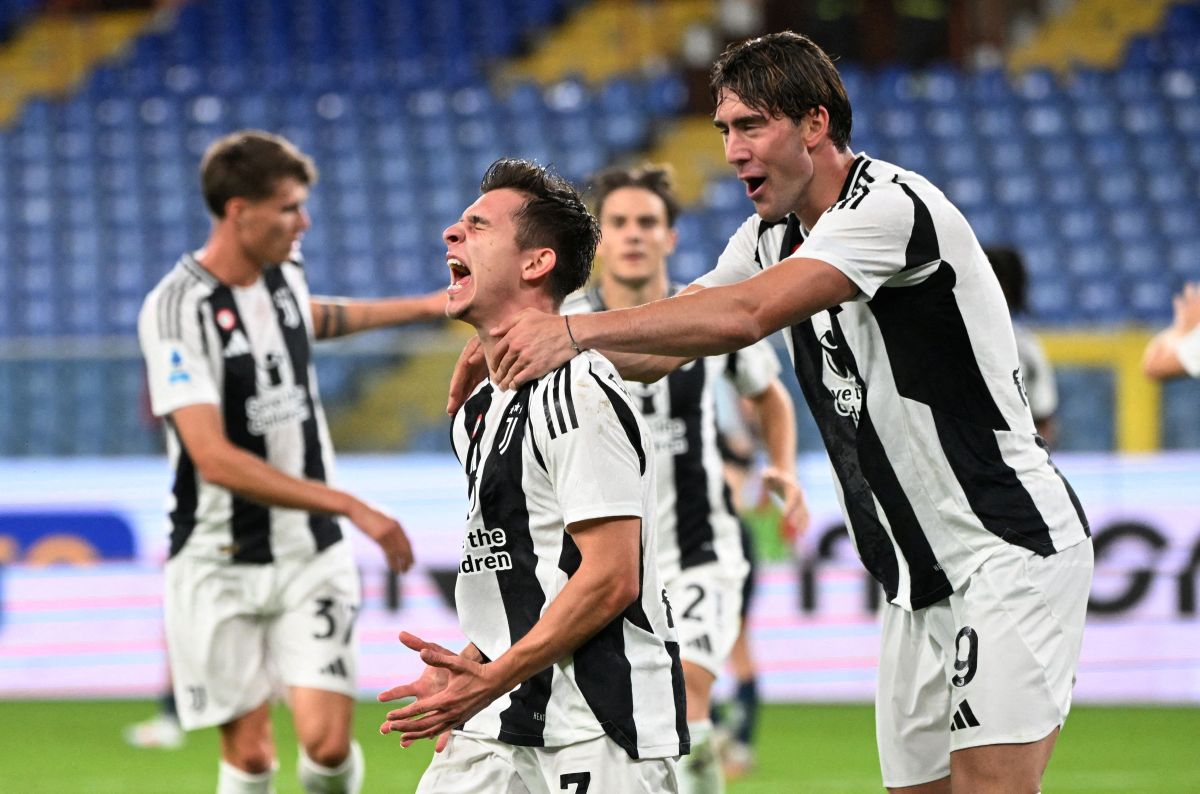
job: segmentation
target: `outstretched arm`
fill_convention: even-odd
[[[785,261],[746,280],[727,286],[707,288],[633,308],[571,317],[571,330],[579,346],[613,353],[645,353],[693,358],[729,352],[746,346],[783,327],[803,321],[816,312],[854,298],[858,289],[839,269],[818,260],[797,258]],[[504,337],[497,346],[497,383],[502,388],[509,389],[548,372],[571,358],[574,352],[561,317],[526,310],[491,331]]]
[[[314,329],[314,336],[318,339],[329,339],[372,329],[440,319],[444,317],[446,298],[443,290],[420,296],[370,300],[355,300],[339,298],[313,296],[310,300]]]
[[[447,670],[447,684],[435,694],[420,698],[409,705],[389,713],[381,732],[402,732],[401,742],[406,745],[417,739],[436,736],[470,719],[501,695],[567,655],[619,615],[637,598],[640,588],[640,518],[622,517],[579,522],[567,527],[581,554],[580,566],[529,632],[500,657],[486,665],[458,654],[421,651],[425,664]]]
[[[1200,284],[1186,284],[1183,291],[1174,298],[1174,323],[1155,336],[1146,349],[1143,359],[1143,370],[1148,377],[1162,380],[1179,377],[1189,374],[1188,363],[1200,358],[1200,331],[1196,331],[1200,324]]]
[[[217,405],[200,403],[179,408],[171,413],[170,419],[199,474],[205,481],[227,489],[260,504],[344,516],[381,546],[391,570],[399,572],[407,570],[414,561],[409,541],[397,520],[351,495],[318,481],[294,477],[272,466],[261,458],[233,444],[226,435]]]

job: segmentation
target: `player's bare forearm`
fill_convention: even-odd
[[[261,504],[335,514],[344,514],[352,508],[354,498],[319,482],[294,477],[275,468],[261,458],[234,445],[226,436],[217,406],[210,404],[184,406],[171,414],[171,421],[179,434],[182,443],[205,481],[232,491]]]
[[[818,311],[852,299],[858,290],[840,271],[825,263],[814,260],[789,260],[736,284],[697,290],[630,309],[578,316],[578,325],[572,317],[572,328],[579,345],[604,351],[648,353],[694,358],[731,352],[747,346],[777,330],[802,321]]]
[[[769,462],[772,467],[789,474],[795,479],[796,465],[796,432],[795,415],[792,400],[780,381],[776,379],[771,382],[763,392],[749,398],[762,429],[763,442],[767,452]]]
[[[529,632],[489,666],[495,668],[508,690],[571,653],[619,615],[636,599],[640,591],[640,519],[628,517],[587,522],[571,527],[571,534],[580,550],[581,560],[579,567]]]
[[[373,329],[441,319],[444,315],[445,295],[441,290],[427,295],[373,300],[352,300],[339,298],[313,297],[310,302],[312,312],[315,337],[319,339],[334,338]]]

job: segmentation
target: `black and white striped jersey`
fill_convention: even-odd
[[[146,363],[152,411],[162,418],[185,406],[205,403],[219,406],[228,440],[289,475],[326,482],[332,475],[332,448],[318,394],[311,349],[309,293],[302,268],[294,261],[266,269],[255,284],[244,287],[222,284],[190,255],[185,255],[147,296],[139,317],[139,339]],[[309,556],[336,543],[343,536],[335,517],[258,504],[201,479],[169,418],[166,423],[168,452],[175,475],[170,508],[171,537],[170,553],[241,563],[266,563]]]
[[[518,745],[558,747],[607,735],[633,758],[674,757],[689,750],[681,663],[668,603],[655,564],[653,461],[646,428],[611,364],[602,355],[588,351],[540,379],[503,392],[485,380],[453,417],[452,445],[467,474],[469,505],[455,603],[464,635],[489,659],[495,659],[526,635],[581,564],[580,552],[565,527],[589,519],[630,516],[641,517],[642,585],[638,600],[573,652],[504,695],[465,724],[466,731]]]
[[[754,396],[762,393],[779,374],[779,362],[768,341],[761,341],[741,352],[695,360],[654,383],[624,382],[650,429],[654,441],[657,475],[658,566],[663,579],[670,582],[681,570],[716,561],[731,576],[744,575],[749,566],[741,541],[739,522],[732,505],[717,441],[716,400],[715,389],[720,378],[726,377],[740,394]],[[607,310],[599,289],[594,287],[569,295],[561,307],[561,314],[578,314]]]
[[[939,190],[915,173],[861,155],[856,158],[838,200],[807,233],[794,216],[773,224],[752,215],[732,237],[716,268],[698,281],[706,286],[734,283],[793,255],[820,260],[837,268],[859,287],[859,297],[788,329],[785,333],[799,381],[829,454],[840,499],[860,558],[896,605],[914,610],[939,601],[959,586],[1000,544],[1017,544],[1045,557],[1082,541],[1090,533],[1080,504],[1036,435],[1023,387],[1009,313],[996,278],[967,221]]]

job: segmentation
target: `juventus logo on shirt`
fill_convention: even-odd
[[[288,288],[284,286],[274,291],[272,298],[281,315],[283,324],[290,329],[300,327],[301,317],[293,296]]]
[[[509,409],[508,414],[505,418],[505,424],[502,433],[502,439],[498,447],[498,453],[501,455],[505,454],[512,440],[515,429],[520,418],[522,407],[521,402],[514,402]]]

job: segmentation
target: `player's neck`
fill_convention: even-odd
[[[655,277],[641,282],[621,281],[607,274],[602,276],[600,284],[600,294],[607,309],[621,309],[634,307],[665,298],[669,295],[669,281],[664,267]]]
[[[197,252],[197,258],[201,265],[222,283],[233,286],[248,286],[254,284],[261,274],[263,267],[245,254],[244,250],[226,235],[214,230],[204,248]]]
[[[468,320],[476,329],[488,367],[489,377],[494,383],[497,361],[495,350],[502,337],[492,335],[491,330],[514,318],[525,309],[532,309],[549,314],[558,314],[559,306],[546,292],[539,288],[523,295],[521,300],[510,301],[497,312],[495,316],[485,318],[473,317]]]
[[[812,229],[820,218],[837,200],[854,162],[855,156],[849,148],[844,151],[837,150],[830,141],[826,141],[823,146],[813,151],[814,170],[810,189],[806,192],[802,205],[795,210],[796,214],[807,229]]]

